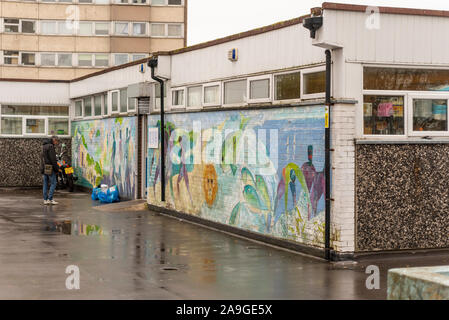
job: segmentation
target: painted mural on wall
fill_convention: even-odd
[[[77,183],[83,186],[91,188],[100,184],[117,185],[121,197],[132,198],[136,195],[137,152],[136,145],[136,117],[128,117],[126,118],[117,118],[72,122],[73,142],[72,141],[73,165],[76,174],[79,178]]]
[[[166,116],[165,142],[166,158],[166,206],[172,209],[222,223],[280,238],[322,247],[324,236],[325,181],[324,172],[324,107],[314,106],[250,111],[227,111],[187,114],[172,114]],[[148,200],[150,204],[160,206],[160,150],[148,148],[147,184]],[[150,117],[149,127],[160,127],[159,116]]]

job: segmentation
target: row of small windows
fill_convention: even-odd
[[[325,71],[303,72],[297,71],[292,72],[241,79],[180,88],[172,88],[171,93],[171,105],[173,109],[182,108],[191,108],[195,109],[205,107],[242,105],[248,103],[265,103],[275,101],[280,101],[302,99],[310,99],[322,97],[325,90]]]
[[[136,22],[123,21],[109,22],[82,21],[62,20],[41,20],[41,21],[26,19],[3,18],[3,28],[0,28],[4,33],[17,33],[30,34],[53,35],[67,35],[90,36],[108,36],[112,35],[121,36],[140,36],[163,37],[169,37],[176,38],[183,37],[183,24],[175,23],[158,23]]]
[[[104,67],[115,66],[142,59],[148,56],[147,54],[139,54],[117,53],[113,54],[103,53],[57,53],[51,52],[47,53],[21,52],[17,51],[5,50],[3,53],[3,65],[10,65],[34,66],[53,67]]]
[[[129,4],[142,5],[163,6],[180,6],[184,5],[184,0],[7,0],[10,1],[37,2],[48,3],[67,3],[90,4]]]

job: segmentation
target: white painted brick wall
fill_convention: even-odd
[[[339,233],[336,240],[332,244],[334,248],[337,252],[354,252],[355,248],[355,147],[354,143],[355,133],[355,105],[337,105],[331,106],[331,148],[335,150],[331,154],[332,176],[332,194],[331,215],[332,230],[337,230]]]

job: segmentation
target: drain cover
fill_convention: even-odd
[[[161,270],[168,271],[178,271],[179,269],[175,267],[164,267],[162,268],[161,269]]]

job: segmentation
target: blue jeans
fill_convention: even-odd
[[[56,184],[57,182],[56,178],[56,174],[54,171],[51,176],[47,175],[43,175],[43,196],[44,200],[53,200],[53,195],[56,188]],[[48,188],[48,184],[50,183],[50,188]]]

